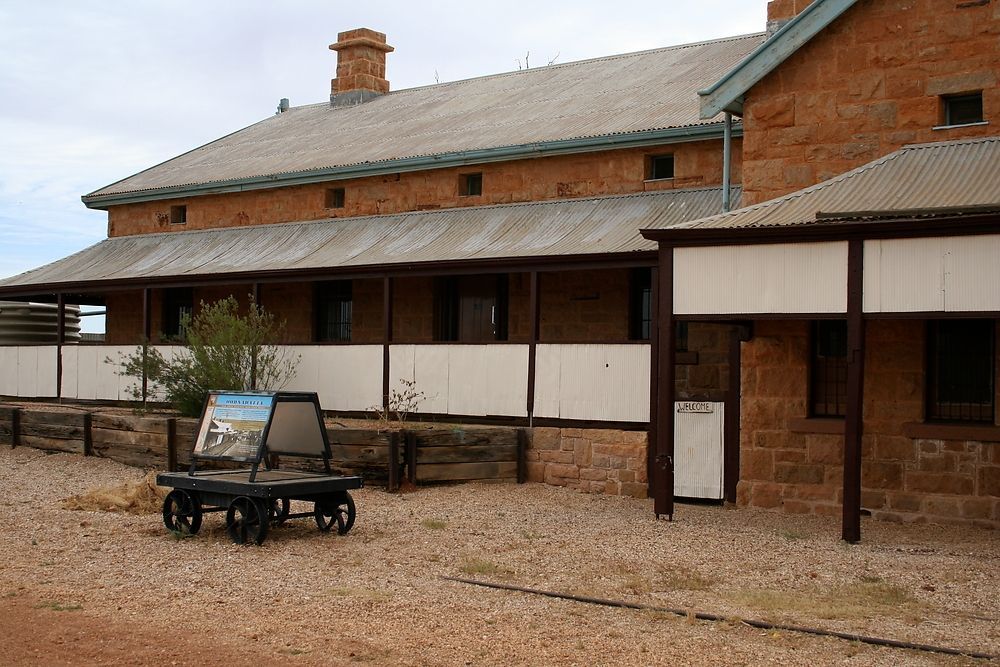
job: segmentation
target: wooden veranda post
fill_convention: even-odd
[[[143,333],[142,364],[142,376],[141,380],[142,402],[145,405],[147,401],[148,387],[148,348],[151,338],[151,288],[144,288],[142,301]]]
[[[383,280],[383,315],[384,323],[383,346],[382,391],[382,402],[383,410],[388,411],[389,407],[390,381],[390,347],[393,335],[393,277],[385,276]]]
[[[57,336],[56,383],[56,395],[57,399],[62,399],[62,387],[63,365],[62,353],[65,340],[65,297],[63,293],[57,294]]]
[[[674,429],[675,371],[676,356],[675,349],[675,322],[673,314],[673,247],[661,244],[659,250],[657,302],[658,375],[656,409],[656,440],[654,470],[654,512],[657,516],[666,515],[672,520],[674,509]]]
[[[526,406],[529,428],[532,424],[536,379],[537,344],[539,337],[540,308],[539,291],[539,276],[537,271],[530,272],[530,337],[528,353],[527,402]]]
[[[849,240],[848,253],[847,327],[847,398],[844,435],[844,454],[842,539],[851,543],[860,542],[861,494],[861,464],[863,425],[863,403],[865,340],[865,321],[863,315],[863,239]]]

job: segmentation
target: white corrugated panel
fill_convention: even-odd
[[[99,359],[103,360],[108,353],[108,348],[104,346],[77,346],[76,350],[77,356],[76,397],[82,399],[92,400],[97,398],[98,371],[103,369],[103,364],[99,370]]]
[[[59,348],[56,346],[42,346],[37,349],[37,362],[38,374],[35,397],[56,397],[58,393],[58,352]]]
[[[649,345],[633,344],[547,344],[538,346],[537,354],[534,414],[540,417],[613,421],[644,422],[649,420],[650,351]]]
[[[526,416],[527,376],[527,345],[394,345],[390,347],[390,386],[398,391],[404,390],[400,379],[415,380],[414,390],[424,395],[417,407],[418,412],[463,415],[478,415]]]
[[[846,313],[847,271],[847,242],[781,244],[679,248],[674,250],[674,313],[680,314]]]
[[[290,358],[299,357],[294,378],[283,388],[290,390],[314,392],[319,394],[321,407],[326,410],[343,410],[358,411],[381,405],[382,381],[382,345],[334,345],[330,346],[282,346],[281,351]]]
[[[17,396],[18,366],[18,348],[11,346],[0,346],[0,395],[11,396]]]
[[[78,398],[79,356],[79,345],[68,345],[62,347],[61,352],[62,357],[61,378],[61,397],[66,398]]]
[[[677,402],[675,406],[674,494],[683,497],[719,500],[723,498],[723,466],[724,402]]]
[[[57,346],[23,346],[15,348],[17,352],[16,373],[17,383],[15,395],[26,398],[37,397],[56,397],[57,353]]]
[[[1000,307],[1000,235],[877,240],[865,242],[865,282],[864,307],[866,312],[888,313],[901,312],[956,312],[997,311]]]
[[[15,396],[26,397],[33,397],[37,395],[37,387],[38,359],[37,348],[23,346],[17,348],[17,363],[16,367],[17,383],[15,391]]]

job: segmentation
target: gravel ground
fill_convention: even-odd
[[[298,520],[271,531],[263,547],[239,547],[228,541],[220,514],[209,514],[198,537],[177,540],[164,530],[159,516],[63,510],[59,500],[90,489],[142,478],[144,471],[101,459],[1,447],[0,456],[0,612],[5,634],[22,639],[0,649],[3,664],[63,664],[63,635],[77,647],[64,664],[208,664],[235,656],[292,665],[577,665],[724,664],[965,665],[984,661],[866,645],[784,631],[757,630],[739,622],[739,618],[756,618],[1000,654],[1000,536],[996,531],[934,526],[902,526],[865,520],[862,545],[843,544],[836,520],[681,504],[674,522],[653,520],[651,501],[586,495],[542,485],[476,484],[430,487],[403,495],[374,488],[357,491],[358,522],[349,535],[320,534],[311,521]],[[658,612],[609,608],[445,581],[446,575],[724,615],[729,622],[705,622]]]

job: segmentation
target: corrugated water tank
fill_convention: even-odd
[[[0,345],[52,344],[57,342],[58,332],[58,310],[55,304],[46,304],[0,301]],[[80,342],[80,307],[75,305],[65,305],[65,342]]]

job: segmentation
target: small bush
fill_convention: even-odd
[[[199,416],[209,390],[247,391],[257,388],[273,390],[282,388],[294,375],[299,357],[290,358],[283,349],[272,344],[283,337],[285,323],[276,321],[274,315],[261,310],[251,299],[247,315],[240,315],[237,300],[231,296],[211,304],[202,303],[196,317],[183,317],[181,329],[186,333],[186,346],[170,360],[146,343],[122,359],[122,375],[139,378],[139,382],[128,389],[133,398],[139,401],[142,397],[141,377],[147,377],[147,394],[162,391],[170,403],[184,416]]]

